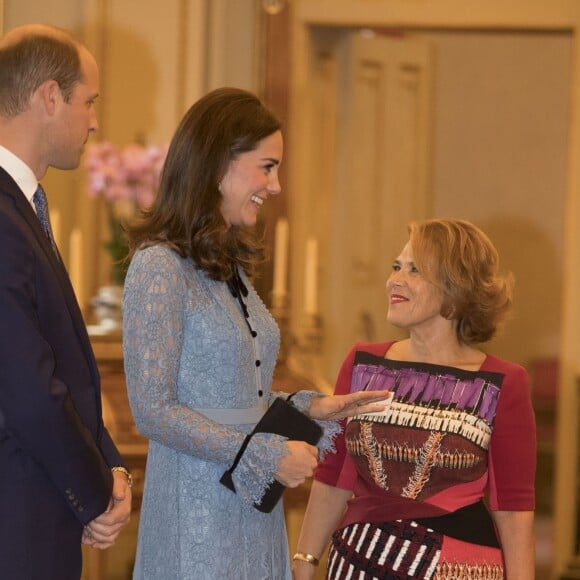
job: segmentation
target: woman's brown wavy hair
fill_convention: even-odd
[[[184,116],[171,141],[161,177],[158,195],[150,208],[143,212],[142,219],[127,230],[131,257],[138,248],[161,243],[167,244],[183,257],[189,257],[214,280],[230,280],[238,264],[248,275],[252,273],[254,267],[263,257],[263,246],[251,229],[237,226],[228,227],[220,211],[222,198],[218,186],[231,161],[241,154],[255,149],[261,140],[280,130],[282,124],[267,110],[256,96],[246,91],[233,88],[222,88],[210,92],[195,103]]]
[[[485,343],[493,337],[499,325],[505,318],[512,304],[513,276],[509,274],[502,276],[499,272],[499,259],[497,251],[485,233],[468,221],[449,219],[432,219],[427,221],[411,223],[409,227],[410,239],[415,263],[422,275],[444,291],[444,299],[441,315],[448,319],[457,321],[456,331],[459,342],[467,344]]]

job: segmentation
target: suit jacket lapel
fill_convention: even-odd
[[[61,288],[76,332],[83,347],[87,362],[91,368],[98,386],[98,370],[82,314],[66,269],[60,257],[56,255],[31,205],[19,187],[5,170],[0,167],[0,192],[5,194],[12,198],[17,210],[29,226],[32,234],[38,242],[55,273],[56,278]]]

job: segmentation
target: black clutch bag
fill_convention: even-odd
[[[276,398],[274,402],[268,409],[251,433],[247,435],[237,454],[231,467],[222,475],[220,482],[232,491],[236,492],[232,477],[233,473],[253,435],[257,433],[272,433],[287,437],[290,440],[300,440],[315,446],[320,439],[323,432],[319,424],[298,410],[292,403],[281,398]],[[267,513],[271,512],[283,494],[285,486],[275,480],[268,488],[259,503],[254,505],[259,511]]]

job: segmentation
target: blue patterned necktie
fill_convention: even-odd
[[[46,195],[41,185],[39,184],[37,189],[34,194],[33,198],[33,202],[36,209],[37,216],[47,237],[48,238],[55,253],[58,257],[58,250],[53,235],[50,223],[48,209],[48,203]]]

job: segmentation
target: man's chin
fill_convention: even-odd
[[[80,151],[78,156],[74,158],[70,158],[65,160],[61,160],[51,165],[53,168],[61,170],[73,170],[78,168],[80,164],[82,151],[81,153]]]

